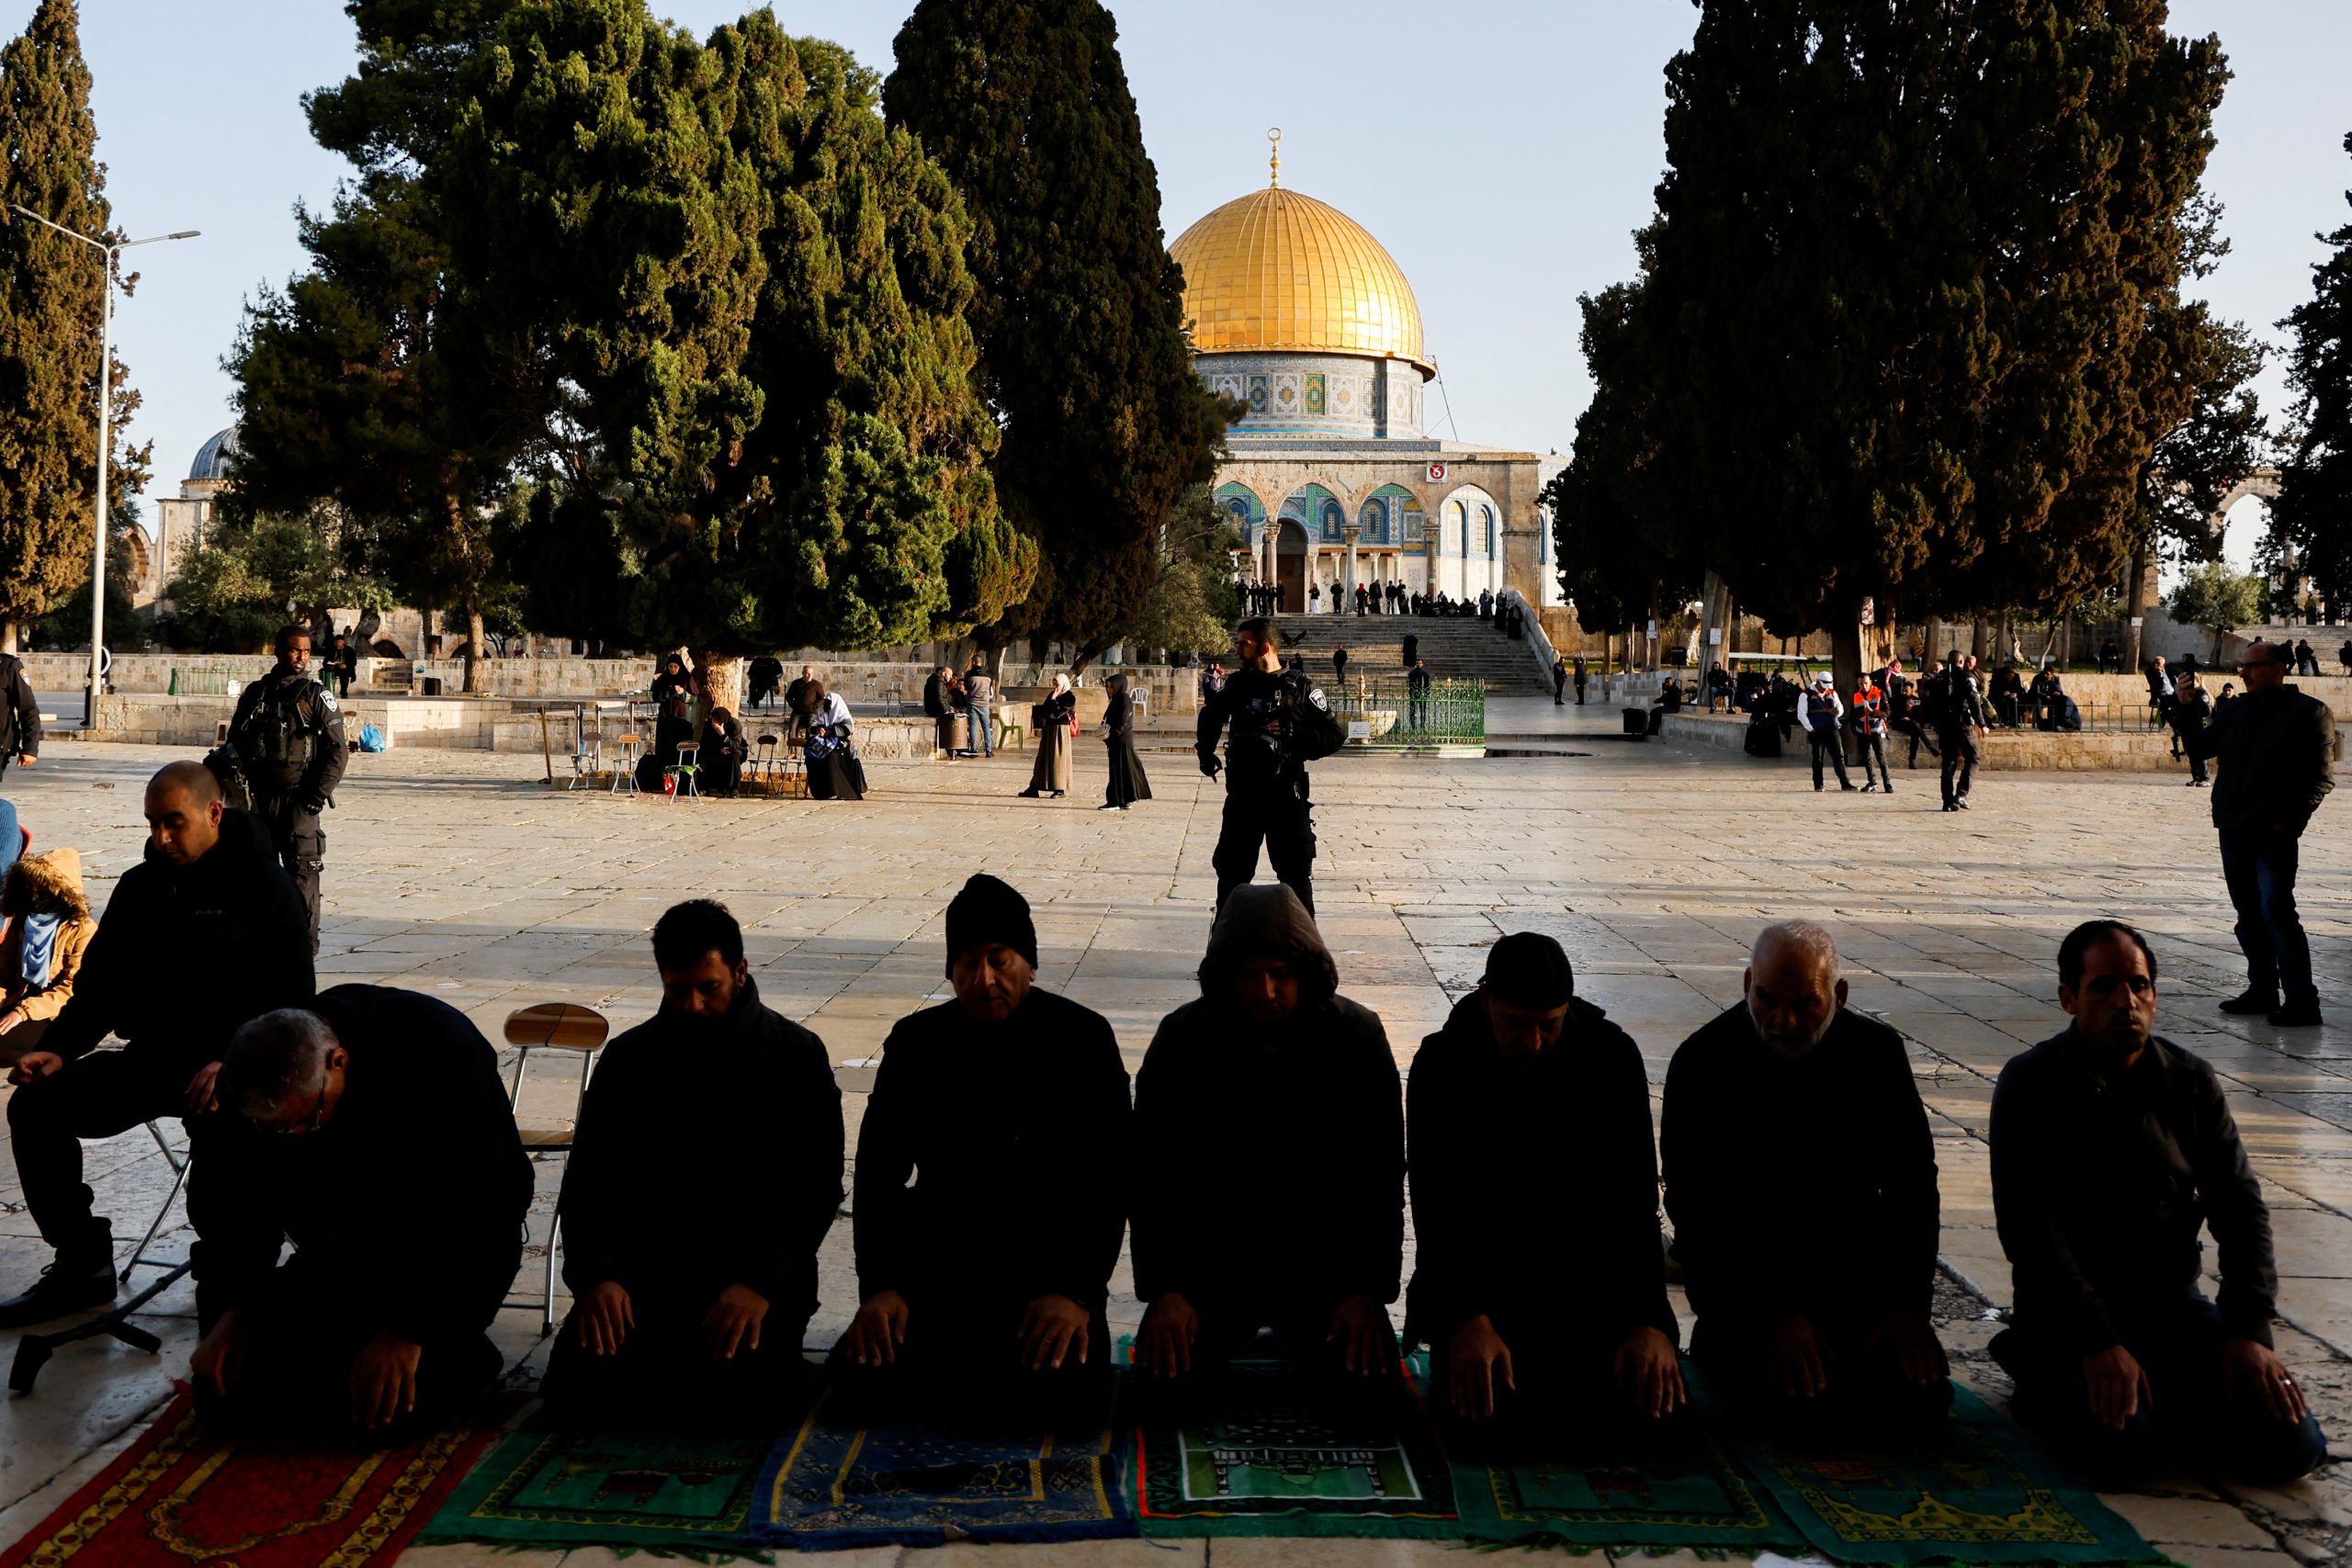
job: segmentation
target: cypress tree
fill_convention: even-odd
[[[1117,50],[1115,22],[1098,0],[921,0],[898,37],[884,103],[891,123],[912,130],[961,190],[977,224],[967,252],[979,291],[973,309],[986,392],[1004,428],[992,472],[1005,514],[1041,547],[1041,570],[1025,605],[981,636],[996,645],[1020,635],[1057,636],[1078,644],[1081,666],[1113,640],[1146,603],[1162,570],[1161,533],[1186,488],[1210,479],[1229,412],[1197,379],[1182,324],[1182,276],[1163,245],[1157,180]]]
[[[2352,602],[2352,223],[2320,237],[2332,253],[2313,266],[2313,295],[2279,323],[2290,335],[2287,376],[2296,394],[2295,428],[2281,465],[2279,495],[2272,506],[2273,537],[2295,549],[2306,572],[2333,612]],[[2352,153],[2352,135],[2346,136],[2345,150]]]
[[[91,247],[42,228],[7,209],[16,203],[82,235],[114,240],[89,100],[91,75],[80,51],[74,0],[41,0],[24,33],[0,48],[0,649],[15,650],[18,625],[38,618],[89,581],[96,483],[97,400],[105,264]],[[117,450],[110,455],[110,494],[125,500],[145,483],[148,451],[119,444],[139,400],[118,357],[110,395]]]
[[[1860,665],[1859,608],[1899,594],[1908,613],[2070,604],[2110,583],[2142,530],[2137,482],[2157,440],[2190,411],[2185,334],[2161,330],[2193,242],[2183,222],[2211,143],[2211,118],[2227,75],[2217,42],[2171,39],[2154,0],[1707,0],[1692,45],[1668,66],[1668,170],[1644,308],[1660,363],[1675,366],[1657,424],[1682,552],[1720,570],[1747,604],[1780,627],[1828,626],[1838,637],[1841,677]]]

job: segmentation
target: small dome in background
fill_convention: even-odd
[[[210,437],[198,451],[187,477],[190,482],[208,481],[220,482],[233,479],[239,450],[237,443],[238,426],[232,425]]]

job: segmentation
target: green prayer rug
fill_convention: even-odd
[[[1793,1520],[1814,1549],[1840,1563],[1904,1565],[1935,1562],[2097,1564],[2163,1562],[2162,1554],[2086,1489],[2071,1482],[2018,1428],[1965,1388],[1957,1385],[1942,1453],[1920,1456],[1860,1443],[1838,1446],[1782,1444],[1724,1426],[1724,1447]]]
[[[1405,1375],[1373,1381],[1335,1402],[1329,1379],[1313,1377],[1288,1361],[1237,1359],[1203,1404],[1188,1414],[1145,1414],[1137,1421],[1129,1483],[1136,1517],[1148,1537],[1459,1537],[1451,1477],[1422,1404]]]
[[[1550,1456],[1529,1453],[1489,1463],[1455,1463],[1452,1482],[1463,1535],[1475,1542],[1565,1546],[1573,1550],[1623,1547],[1691,1551],[1743,1556],[1805,1551],[1805,1538],[1763,1490],[1736,1469],[1694,1415],[1670,1424],[1657,1450],[1644,1455],[1618,1452],[1604,1459],[1565,1450]]]
[[[756,1480],[775,1444],[773,1436],[733,1437],[616,1429],[560,1430],[537,1420],[506,1438],[475,1468],[418,1536],[419,1544],[484,1542],[514,1548],[595,1546],[704,1556],[757,1553],[747,1527]]]

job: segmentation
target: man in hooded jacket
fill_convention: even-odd
[[[888,1038],[858,1137],[854,1216],[860,1309],[835,1353],[849,1397],[870,1420],[948,1411],[1020,1412],[1057,1427],[1103,1416],[1112,1346],[1104,1307],[1126,1220],[1126,1194],[1117,1176],[1128,1140],[1129,1083],[1111,1025],[1092,1010],[1035,986],[1037,940],[1026,900],[996,876],[972,875],[946,910],[946,971],[955,998],[900,1020]]]
[[[1132,1255],[1136,1292],[1148,1305],[1133,1360],[1148,1377],[1167,1382],[1216,1368],[1269,1327],[1295,1356],[1370,1376],[1395,1366],[1395,1334],[1385,1308],[1399,1296],[1404,1206],[1404,1129],[1396,1065],[1377,1014],[1337,994],[1337,969],[1311,916],[1287,886],[1235,887],[1216,921],[1199,974],[1203,996],[1163,1019],[1137,1075]],[[1234,1223],[1219,1189],[1232,1182],[1306,1216],[1298,1224]]]
[[[1679,1327],[1667,1294],[1646,1076],[1638,1046],[1597,1007],[1576,997],[1570,960],[1553,938],[1521,931],[1493,944],[1480,987],[1455,1005],[1443,1029],[1423,1040],[1408,1078],[1411,1198],[1417,1249],[1406,1337],[1430,1344],[1434,1404],[1440,1411],[1517,1442],[1548,1434],[1639,1434],[1676,1410],[1686,1399],[1678,1359]],[[1524,1214],[1572,1215],[1584,1240],[1576,1253],[1525,1245]]]
[[[61,847],[41,854],[22,856],[0,876],[0,1057],[12,1057],[37,1047],[48,1026],[72,999],[81,964],[97,924],[84,893],[80,856],[72,847]]]
[[[145,860],[121,876],[83,959],[73,998],[11,1072],[8,1124],[26,1207],[57,1257],[28,1292],[0,1303],[0,1327],[20,1327],[113,1301],[116,1286],[110,1224],[92,1213],[94,1195],[82,1179],[81,1138],[107,1138],[148,1121],[179,1115],[200,1144],[207,1135],[220,1060],[236,1028],[256,1015],[309,999],[313,984],[307,912],[258,818],[224,807],[216,778],[201,762],[170,763],[152,778],[143,803],[150,831]],[[110,1032],[127,1042],[121,1051],[94,1051]]]
[[[817,1252],[841,1202],[843,1134],[841,1098],[822,1040],[763,1006],[748,970],[740,926],[723,904],[701,898],[673,906],[655,925],[652,941],[663,1000],[655,1017],[615,1038],[600,1055],[567,1161],[560,1206],[565,1278],[576,1303],[554,1348],[542,1392],[551,1404],[588,1419],[633,1415],[718,1421],[770,1415],[800,1392],[802,1337],[818,1303]]]

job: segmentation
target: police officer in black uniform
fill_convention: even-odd
[[[312,642],[308,631],[289,625],[277,634],[277,666],[242,693],[228,735],[253,796],[253,809],[267,824],[276,852],[299,888],[307,911],[312,951],[317,953],[320,923],[320,882],[326,843],[321,818],[344,772],[348,751],[336,698],[329,689],[308,674]]]
[[[0,654],[0,778],[4,778],[10,761],[20,760],[27,767],[36,765],[41,733],[40,716],[35,694],[19,660],[13,655]],[[14,844],[0,849],[13,852]]]
[[[1962,667],[1957,649],[1948,652],[1944,668],[1932,677],[1923,703],[1934,726],[1941,751],[1943,811],[1968,810],[1967,799],[1978,754],[1974,737],[1990,732],[1984,707],[1973,675]]]
[[[1224,768],[1227,789],[1222,829],[1213,855],[1219,908],[1232,889],[1254,878],[1261,838],[1275,875],[1313,912],[1311,883],[1315,847],[1306,763],[1336,750],[1345,738],[1322,693],[1301,671],[1283,669],[1271,622],[1260,616],[1241,623],[1236,643],[1238,667],[1202,707],[1196,729],[1196,750],[1203,773],[1214,779],[1220,773],[1217,741],[1230,725]]]

